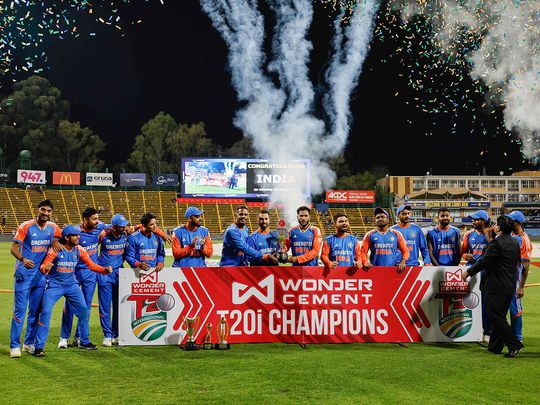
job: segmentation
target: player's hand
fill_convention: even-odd
[[[196,236],[192,239],[192,243],[191,241],[190,245],[193,249],[194,248],[196,247],[196,243],[198,239],[198,236]]]
[[[160,272],[164,267],[164,263],[158,263],[155,268],[156,273],[157,272]]]
[[[400,261],[397,267],[398,274],[399,273],[403,273],[401,272],[405,271],[406,267],[405,261],[401,260],[403,261]]]
[[[354,267],[361,268],[362,266],[362,262],[360,261],[354,261],[353,264]]]
[[[274,255],[268,255],[266,261],[270,262],[272,264],[277,264],[278,262],[278,260],[276,256]]]
[[[467,281],[467,279],[469,276],[468,271],[466,270],[462,272],[462,281]]]
[[[54,251],[58,253],[59,252],[62,250],[62,246],[58,240],[53,240],[52,244],[51,246]]]
[[[166,233],[165,232],[163,238],[168,244],[172,244],[172,237]]]
[[[150,267],[147,262],[143,262],[139,263],[138,267],[143,270],[146,271],[150,269]]]
[[[372,265],[368,260],[365,264],[364,262],[363,268],[366,270],[368,270],[372,268],[373,267],[373,263]]]
[[[516,292],[516,297],[518,298],[522,298],[524,295],[524,288],[522,287],[518,287],[518,288]]]
[[[110,274],[114,271],[113,270],[112,266],[107,266],[106,268],[106,272],[109,274]]]
[[[29,269],[34,267],[35,265],[34,261],[29,259],[23,258],[23,260],[22,262],[25,267],[25,268]],[[51,266],[52,268],[52,263]]]
[[[205,245],[207,240],[207,237],[203,237],[202,239],[201,237],[200,245],[202,249]]]
[[[338,265],[339,263],[336,261],[332,261],[331,263],[330,261],[330,265],[329,268],[331,269],[335,269]]]
[[[469,261],[473,259],[475,257],[472,254],[468,253],[466,254],[464,254],[463,257],[466,261]]]
[[[53,263],[48,263],[43,266],[44,268],[44,274],[49,274],[50,271],[53,266]]]
[[[292,256],[288,258],[288,262],[294,264],[295,264],[299,261],[298,260],[296,256]]]

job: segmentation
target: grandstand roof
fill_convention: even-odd
[[[448,200],[456,198],[466,198],[487,199],[486,195],[470,190],[466,188],[438,188],[440,189],[427,190],[423,189],[409,196],[409,199],[423,200],[430,199],[448,199]]]

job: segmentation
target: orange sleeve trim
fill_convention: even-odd
[[[404,238],[400,232],[394,232],[397,236],[398,243],[398,247],[402,254],[402,259],[406,260],[405,261],[409,259],[410,255],[410,253],[407,247],[406,242]]]
[[[210,258],[213,254],[213,246],[210,234],[209,232],[208,235],[206,239],[206,242],[202,250],[203,255],[208,258]]]
[[[103,267],[93,262],[90,258],[87,252],[82,247],[78,246],[77,247],[80,253],[80,257],[81,259],[88,267],[92,271],[104,274],[108,274],[105,267]]]
[[[297,261],[300,263],[304,263],[309,261],[319,256],[321,250],[322,242],[322,235],[320,230],[316,227],[312,227],[314,234],[314,238],[312,248],[306,253],[297,257]]]
[[[324,263],[325,267],[330,267],[331,263],[330,259],[329,258],[330,250],[330,246],[327,240],[326,239],[323,241],[321,257],[321,261]]]
[[[172,239],[172,247],[173,257],[176,259],[181,259],[181,258],[189,256],[194,249],[191,245],[188,245],[184,247],[181,247],[180,242],[176,234],[173,234]]]

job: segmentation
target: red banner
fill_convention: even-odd
[[[177,344],[187,339],[181,325],[184,317],[198,317],[201,322],[195,337],[198,343],[203,341],[208,323],[217,326],[221,316],[225,317],[230,327],[230,335],[226,340],[231,343],[253,342],[330,343],[378,342],[465,341],[477,341],[482,339],[479,291],[476,283],[469,289],[469,283],[460,282],[461,268],[411,267],[403,274],[398,274],[395,267],[379,267],[366,271],[360,269],[340,267],[331,271],[320,267],[232,267],[228,268],[199,268],[165,269],[158,273],[145,274],[137,269],[133,271],[122,270],[120,280],[120,344]]]
[[[368,190],[327,190],[326,193],[326,199],[325,199],[327,203],[366,203],[373,204],[375,201],[375,192]]]
[[[53,172],[53,179],[52,184],[55,185],[80,185],[80,173],[78,172]]]

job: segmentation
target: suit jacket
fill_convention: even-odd
[[[505,295],[514,294],[516,290],[517,275],[518,267],[521,261],[519,244],[510,234],[501,234],[492,241],[488,246],[485,255],[477,262],[467,269],[469,275],[473,275],[484,269],[484,273],[480,285],[481,290],[490,294],[501,294]]]

